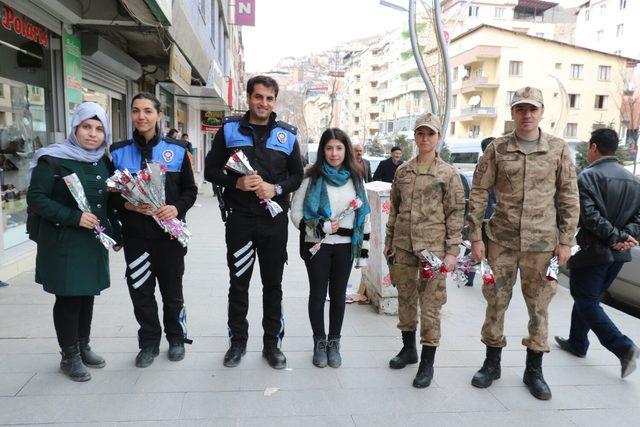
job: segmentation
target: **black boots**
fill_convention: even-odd
[[[523,378],[523,381],[527,386],[531,394],[538,399],[543,400],[550,400],[552,396],[550,389],[544,379],[542,371],[542,359],[543,353],[534,351],[530,349],[527,349],[527,353],[526,366]]]
[[[246,343],[242,343],[232,342],[230,347],[227,351],[224,357],[223,365],[226,367],[235,367],[239,365],[242,357],[246,354]]]
[[[327,346],[327,355],[328,365],[333,368],[340,368],[342,361],[340,353],[340,338],[333,338],[329,340]]]
[[[472,381],[472,385],[479,388],[486,388],[490,386],[494,380],[500,379],[501,373],[501,369],[500,365],[502,348],[498,347],[491,347],[487,346],[486,351],[486,357],[482,367],[473,377]]]
[[[402,331],[403,346],[400,352],[394,358],[390,360],[389,364],[390,368],[395,369],[400,369],[404,368],[408,364],[413,364],[418,362],[418,358],[415,339],[416,339],[416,331]]]
[[[312,363],[317,367],[322,368],[326,367],[328,363],[327,354],[327,341],[325,337],[321,337],[313,336],[314,346]]]
[[[62,348],[61,354],[62,358],[60,364],[60,370],[73,381],[80,382],[88,381],[91,379],[91,375],[84,365],[81,357],[79,345],[77,343],[74,345]]]
[[[93,368],[103,368],[106,364],[105,359],[93,352],[89,344],[89,338],[79,338],[79,346],[82,362],[87,366]]]
[[[413,386],[417,388],[425,388],[429,386],[433,378],[434,370],[433,366],[436,349],[436,347],[423,345],[422,347],[421,358],[418,370],[413,382]]]
[[[168,352],[168,359],[171,361],[180,361],[184,359],[185,355],[185,349],[183,341],[178,343],[170,343],[170,344]]]
[[[264,347],[262,354],[263,358],[265,358],[270,366],[275,369],[282,369],[286,368],[286,357],[278,347],[272,346]]]
[[[575,356],[580,358],[584,358],[586,356],[585,354],[581,354],[576,351],[570,341],[559,336],[555,336],[555,340],[559,347],[563,350]]]
[[[159,347],[143,347],[140,351],[136,357],[135,366],[139,368],[145,368],[149,366],[153,363],[155,357],[159,355]]]

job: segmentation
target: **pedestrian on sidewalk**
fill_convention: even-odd
[[[587,155],[589,165],[578,177],[578,186],[580,193],[580,217],[577,241],[582,249],[569,260],[571,294],[574,300],[569,338],[554,337],[560,348],[578,357],[585,357],[589,346],[588,333],[590,329],[594,332],[603,346],[620,358],[622,379],[636,370],[636,360],[640,355],[640,350],[629,337],[622,334],[601,307],[600,300],[620,271],[624,263],[632,260],[630,248],[637,246],[640,238],[640,180],[619,164],[616,156],[619,140],[617,133],[611,129],[599,129],[592,132]]]
[[[571,247],[575,244],[575,235],[579,214],[579,202],[575,172],[569,147],[563,140],[542,132],[538,126],[544,111],[542,92],[537,88],[525,87],[515,92],[511,104],[511,114],[516,128],[511,134],[496,139],[487,147],[475,172],[470,199],[469,234],[474,257],[479,260],[486,257],[495,274],[495,285],[484,284],[482,290],[487,303],[485,322],[482,328],[482,341],[486,346],[486,358],[482,368],[473,376],[472,385],[482,388],[490,387],[492,381],[500,378],[501,350],[507,345],[504,333],[504,317],[510,301],[518,270],[520,270],[521,286],[529,314],[528,335],[521,342],[527,349],[526,365],[523,380],[532,395],[540,400],[549,400],[552,394],[542,374],[542,355],[549,351],[548,338],[548,306],[556,292],[557,281],[546,279],[545,273],[554,254],[558,256],[558,262],[561,266],[569,259]],[[485,230],[488,238],[486,253],[482,232],[490,191],[494,188],[498,202]]]
[[[98,225],[105,227],[105,232],[118,242],[114,247],[115,252],[121,249],[121,237],[114,207],[118,196],[108,191],[104,180],[114,169],[105,152],[111,137],[110,125],[105,112],[97,103],[85,102],[80,105],[74,113],[71,124],[72,131],[64,142],[41,148],[36,152],[36,161],[27,195],[27,201],[30,212],[30,237],[37,241],[36,272],[35,282],[43,285],[45,291],[54,295],[53,320],[62,357],[60,368],[72,381],[88,381],[92,377],[85,367],[102,368],[106,363],[102,357],[94,353],[89,345],[94,301],[94,297],[110,286],[108,251],[95,236],[93,229]],[[92,213],[81,211],[62,178],[75,172],[79,178],[91,207]]]
[[[465,196],[461,180],[456,169],[436,156],[436,148],[441,137],[439,119],[430,113],[417,118],[414,130],[414,136],[419,154],[398,168],[392,185],[390,197],[391,209],[387,223],[384,253],[391,262],[390,271],[392,283],[396,285],[398,292],[399,318],[398,327],[402,332],[403,347],[397,356],[390,360],[389,364],[392,369],[400,369],[418,362],[415,338],[418,321],[418,304],[421,308],[420,333],[422,349],[419,367],[412,386],[419,388],[428,387],[432,380],[435,353],[440,341],[440,309],[446,302],[446,278],[444,274],[429,280],[423,280],[421,276],[420,261],[417,255],[421,250],[428,250],[443,260],[449,271],[453,271],[460,248],[465,206]]]
[[[372,181],[372,177],[371,166],[370,161],[363,157],[364,151],[364,147],[362,143],[357,143],[353,145],[353,148],[355,156],[356,164],[360,167],[363,172],[362,176],[365,183]]]
[[[357,269],[368,256],[370,228],[369,215],[370,210],[364,187],[362,170],[356,162],[351,142],[346,133],[336,128],[326,129],[320,138],[317,160],[308,170],[299,190],[295,194],[292,201],[291,220],[304,236],[300,254],[306,265],[310,287],[308,310],[313,333],[314,348],[312,361],[315,366],[322,368],[328,365],[335,368],[341,366],[340,341],[345,309],[346,288],[354,261]],[[330,298],[329,321],[329,333],[327,338],[324,320],[324,306],[328,288]],[[337,217],[358,197],[363,205],[342,218]],[[311,256],[310,248],[322,240],[319,251]]]
[[[247,82],[247,102],[249,109],[244,116],[223,118],[223,126],[215,136],[212,148],[205,159],[205,179],[224,188],[223,199],[229,212],[226,227],[227,260],[230,278],[228,313],[228,326],[231,345],[224,357],[224,366],[236,367],[245,353],[248,336],[247,312],[249,303],[248,292],[254,264],[257,254],[263,287],[263,356],[272,368],[281,369],[286,368],[286,358],[280,348],[284,333],[284,317],[282,311],[282,277],[287,255],[289,194],[299,187],[303,177],[303,170],[296,128],[288,124],[277,120],[273,110],[278,94],[278,84],[273,78],[266,76],[255,76]],[[232,154],[241,149],[257,173],[245,176],[225,172],[225,165]],[[264,199],[274,200],[284,210],[273,218],[265,206]]]
[[[403,164],[402,157],[402,150],[399,146],[395,146],[391,148],[391,149],[389,158],[380,162],[372,178],[372,181],[381,181],[385,182],[392,183],[395,174],[399,166]]]
[[[172,361],[179,361],[185,358],[185,343],[191,343],[187,336],[186,313],[183,295],[184,258],[187,252],[185,248],[162,229],[151,215],[161,220],[179,219],[184,221],[187,212],[194,204],[198,194],[186,142],[161,136],[159,124],[162,116],[160,101],[151,93],[142,92],[133,97],[131,108],[132,123],[134,128],[133,138],[112,144],[110,152],[115,166],[119,170],[127,169],[134,174],[145,168],[148,162],[156,162],[166,166],[165,185],[165,205],[154,212],[149,205],[137,206],[125,201],[119,212],[123,228],[125,260],[127,265],[126,279],[136,318],[139,324],[138,337],[139,352],[135,360],[135,365],[140,368],[148,367],[158,355],[162,332],[155,295],[156,280],[162,297],[164,331],[169,345],[168,358]]]

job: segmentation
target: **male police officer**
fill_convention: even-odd
[[[486,149],[475,172],[470,200],[469,225],[469,239],[472,243],[472,253],[478,260],[485,257],[485,245],[482,239],[482,228],[489,192],[494,187],[498,202],[486,228],[488,239],[487,258],[496,276],[494,286],[483,285],[483,294],[488,303],[482,333],[482,341],[487,347],[486,358],[483,366],[473,377],[472,384],[483,389],[500,377],[501,349],[507,345],[503,332],[504,316],[512,295],[512,290],[519,268],[522,290],[530,318],[528,325],[529,336],[521,341],[527,348],[526,368],[523,379],[533,397],[544,400],[551,399],[551,392],[542,375],[542,354],[548,351],[548,306],[556,291],[557,281],[548,281],[545,277],[547,267],[555,252],[561,266],[569,259],[571,246],[575,244],[575,236],[579,215],[579,202],[575,172],[570,151],[565,141],[542,132],[538,126],[544,111],[542,92],[536,88],[526,87],[516,91],[511,103],[511,112],[516,128],[511,134],[496,139]]]
[[[276,114],[272,112],[278,93],[278,84],[273,78],[257,75],[249,80],[247,86],[247,102],[250,109],[243,117],[225,117],[223,127],[215,136],[212,148],[206,157],[205,174],[206,179],[224,188],[224,200],[230,212],[226,226],[227,259],[230,276],[228,312],[228,325],[231,344],[224,358],[224,366],[236,367],[245,353],[248,336],[248,290],[254,262],[257,254],[263,286],[263,356],[274,369],[286,368],[286,359],[279,346],[284,335],[284,319],[281,306],[282,298],[281,284],[284,264],[287,260],[287,210],[289,206],[289,194],[299,188],[303,175],[303,169],[295,127],[276,120]],[[225,172],[224,167],[229,157],[236,150],[243,151],[258,174],[244,176]],[[271,199],[279,204],[285,211],[273,217],[266,209],[262,199]]]

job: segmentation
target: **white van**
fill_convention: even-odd
[[[457,167],[463,169],[475,168],[479,158],[482,154],[481,141],[480,139],[448,139],[446,142],[451,154],[452,164]]]

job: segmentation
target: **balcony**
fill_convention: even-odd
[[[452,120],[457,121],[463,122],[483,119],[488,118],[490,119],[498,117],[497,116],[495,107],[474,107],[462,109],[461,114]]]
[[[482,77],[478,77],[466,79],[463,79],[462,84],[460,91],[463,94],[480,91],[484,89],[496,89],[500,86],[498,84],[490,81],[488,77],[484,76]]]
[[[501,55],[501,47],[497,46],[481,45],[473,48],[460,54],[456,55],[451,58],[451,67],[454,68],[458,66],[467,66],[477,62],[482,62],[489,59],[498,59]]]

